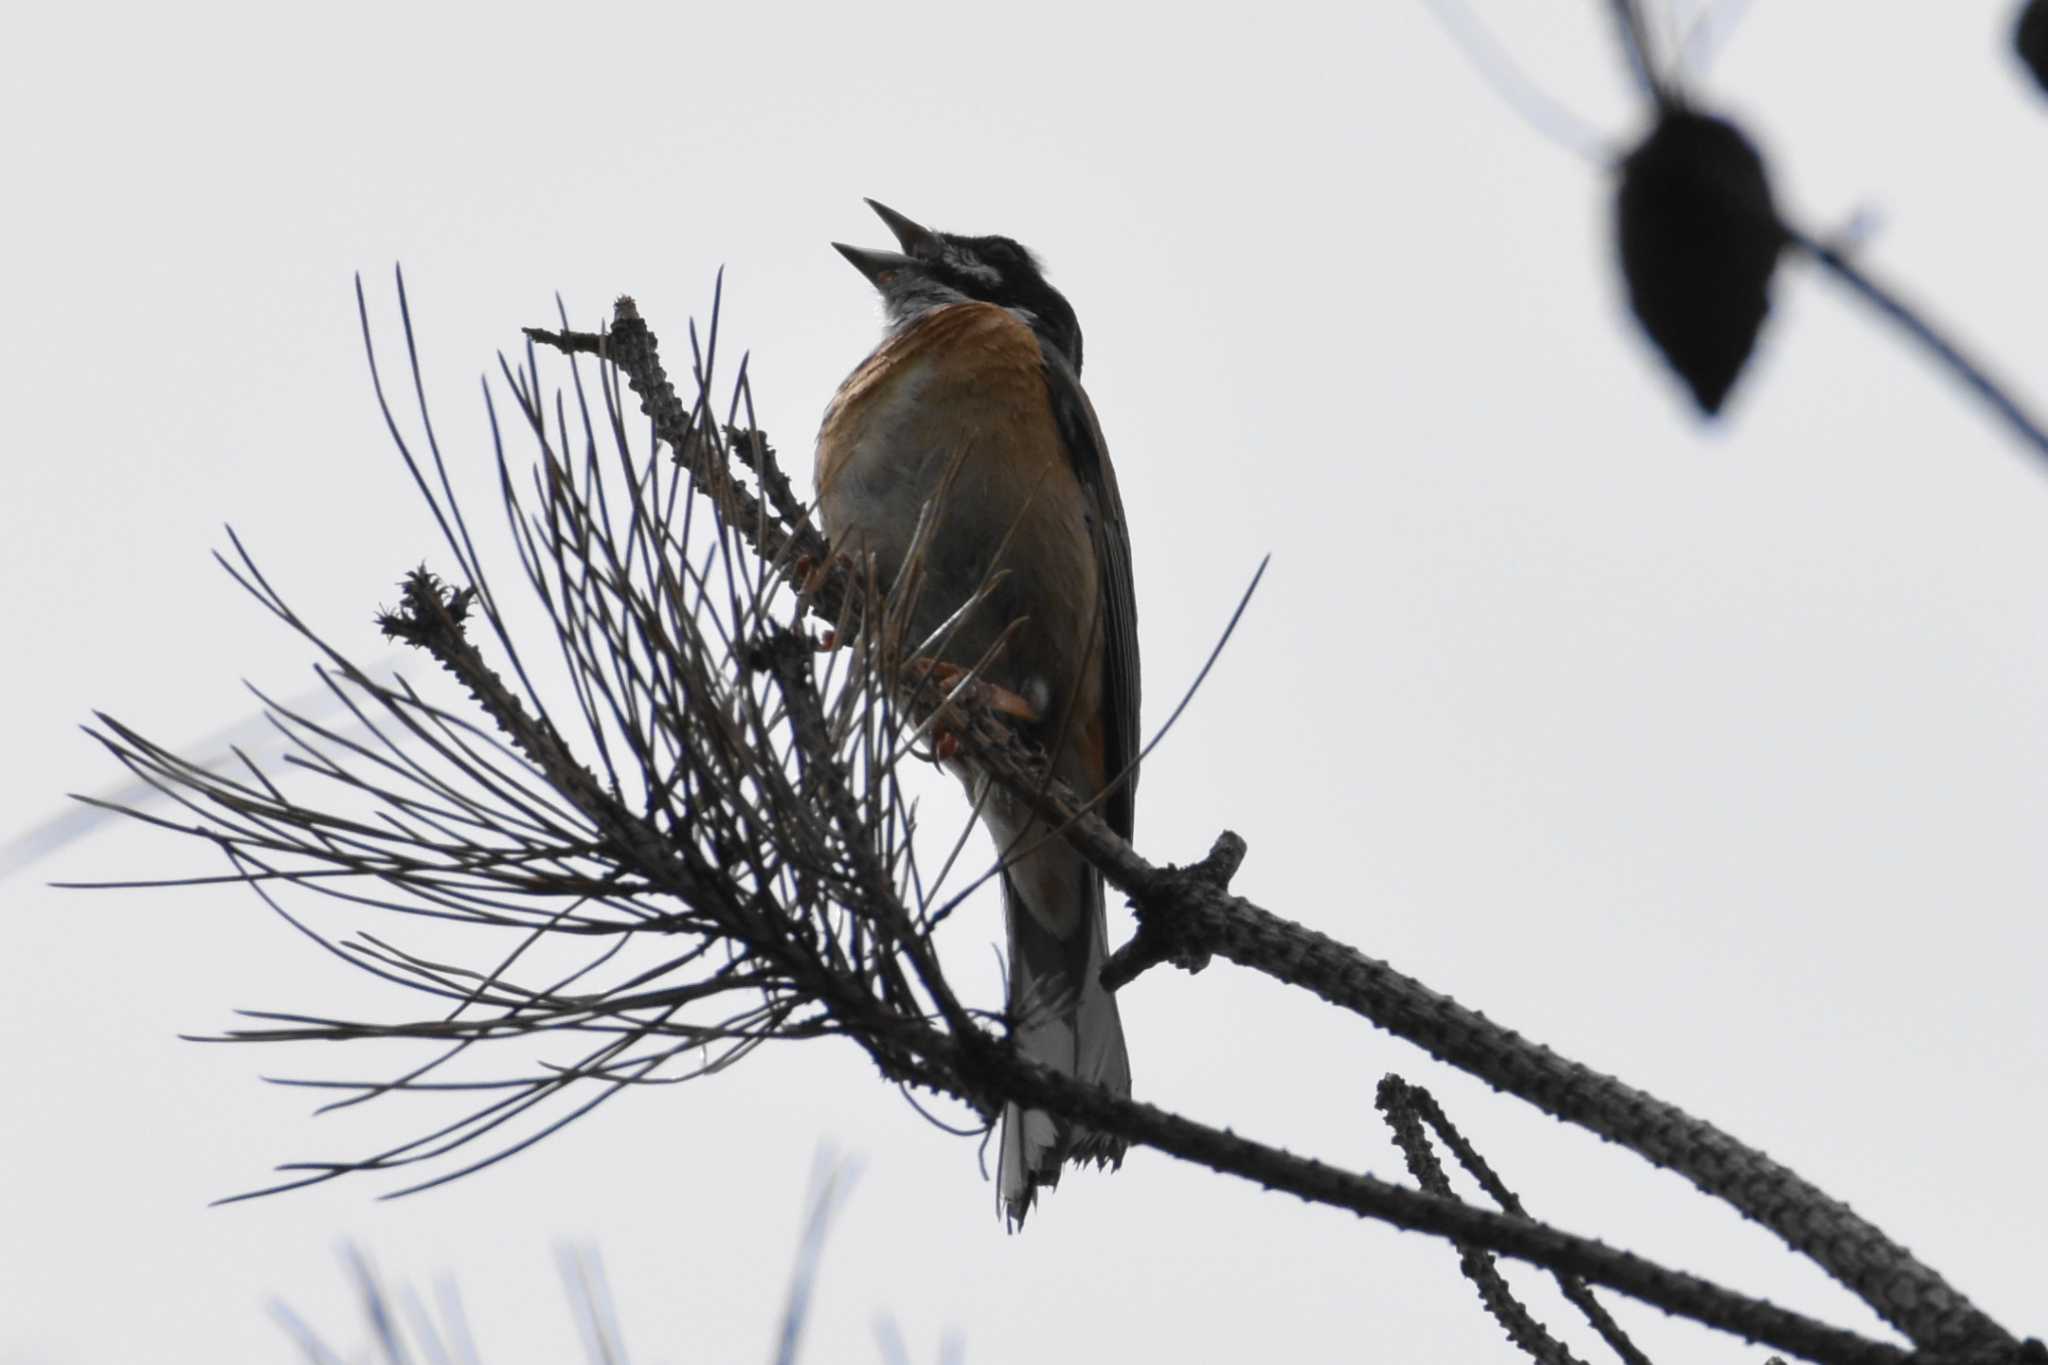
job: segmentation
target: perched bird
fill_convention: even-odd
[[[869,199],[902,248],[900,253],[834,245],[880,292],[887,320],[886,338],[844,381],[826,411],[817,443],[815,477],[825,530],[836,552],[874,563],[877,583],[889,588],[904,568],[926,504],[933,507],[905,638],[924,642],[953,622],[929,662],[952,673],[983,663],[982,692],[1049,752],[1054,773],[1086,801],[1104,793],[1100,813],[1122,837],[1132,836],[1139,711],[1139,666],[1129,541],[1117,484],[1095,413],[1079,382],[1083,339],[1072,307],[1046,280],[1031,253],[1009,238],[936,233]],[[1102,877],[1021,803],[956,761],[1005,865],[1000,877],[1008,940],[1008,1014],[1013,1039],[1025,1057],[1126,1096],[1130,1087],[1128,1056],[1116,1002],[1098,979],[1107,951]],[[1013,1224],[1021,1222],[1040,1186],[1056,1185],[1064,1161],[1118,1164],[1122,1142],[1013,1104],[1002,1117],[998,1185],[1002,1207]],[[984,600],[952,619],[997,574]]]

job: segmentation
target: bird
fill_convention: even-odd
[[[982,664],[970,683],[1048,753],[1052,771],[1127,841],[1133,833],[1141,678],[1129,536],[1116,478],[1094,408],[1080,384],[1083,338],[1073,307],[1046,279],[1037,257],[1011,238],[936,232],[869,198],[901,249],[895,252],[832,244],[881,294],[886,335],[834,393],[820,425],[814,474],[827,541],[890,587],[914,557],[917,580],[904,639],[939,642],[925,661],[951,678]],[[1013,1042],[1024,1057],[1127,1098],[1131,1090],[1129,1059],[1116,998],[1099,980],[1108,951],[1103,877],[1031,810],[964,759],[950,760],[1004,861],[999,878],[1008,945],[1006,1010]],[[1112,1136],[1011,1102],[1002,1112],[997,1183],[999,1207],[1014,1230],[1067,1163],[1120,1166],[1125,1144]],[[932,508],[924,542],[911,554],[927,504]]]

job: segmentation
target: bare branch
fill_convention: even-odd
[[[1528,1217],[1519,1200],[1455,1128],[1430,1093],[1391,1075],[1383,1078],[1376,1100],[1396,1132],[1396,1139],[1419,1182],[1432,1193],[1450,1194],[1449,1185],[1429,1148],[1423,1125],[1432,1129],[1505,1214]],[[1651,1365],[1579,1278],[1558,1272],[1554,1275],[1565,1297],[1581,1311],[1625,1365]],[[1466,1274],[1478,1283],[1491,1311],[1496,1297],[1507,1298],[1505,1284],[1496,1284],[1490,1261],[1474,1260],[1480,1254],[1466,1251]],[[1534,1345],[1523,1345],[1533,1356],[1550,1349],[1568,1355],[1561,1344],[1553,1343],[1534,1323],[1524,1327],[1520,1319],[1496,1314],[1519,1345],[1525,1331]],[[1512,1315],[1521,1309],[1509,1298],[1503,1308]]]

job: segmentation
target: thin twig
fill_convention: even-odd
[[[1982,364],[1970,357],[1920,310],[1908,305],[1896,291],[1877,280],[1871,273],[1825,241],[1787,225],[1785,232],[1789,244],[1805,253],[1925,349],[1995,413],[2036,455],[2048,460],[2048,430],[1993,378]]]
[[[1577,1358],[1541,1324],[1513,1294],[1495,1266],[1493,1256],[1476,1247],[1462,1243],[1458,1244],[1462,1272],[1473,1282],[1488,1313],[1500,1323],[1510,1341],[1533,1359],[1548,1365],[1581,1365]],[[1414,1091],[1396,1076],[1383,1077],[1376,1099],[1411,1172],[1425,1191],[1442,1198],[1455,1198],[1448,1178],[1433,1154],[1414,1100]]]

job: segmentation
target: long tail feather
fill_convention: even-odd
[[[1115,998],[1098,980],[1107,952],[1103,885],[1098,873],[1063,843],[1053,838],[1004,871],[1002,889],[1009,944],[1009,1011],[1013,1040],[1029,1059],[1126,1096],[1130,1091],[1129,1060]],[[1056,1186],[1064,1163],[1120,1164],[1125,1144],[1081,1126],[1060,1121],[1042,1111],[1010,1106],[1004,1111],[998,1183],[1003,1208],[1012,1226],[1021,1225],[1040,1187]],[[1025,835],[1025,841],[1043,838],[1036,828]]]

